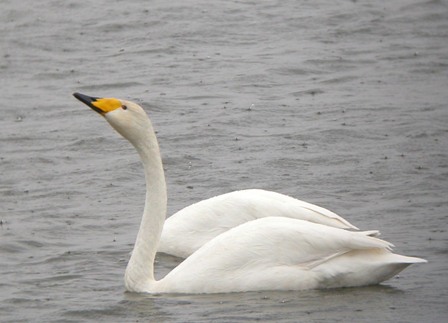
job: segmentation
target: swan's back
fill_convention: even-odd
[[[352,232],[299,220],[275,217],[267,217],[243,224],[224,233],[208,242],[160,281],[154,292],[159,288],[165,292],[210,293],[267,290],[296,290],[318,288],[360,286],[377,284],[391,277],[412,263],[426,262],[422,259],[397,255],[390,253],[391,243],[370,236],[365,232]]]
[[[209,240],[230,229],[246,222],[265,217],[284,217],[293,218],[345,229],[358,229],[338,215],[326,209],[279,193],[257,189],[249,189],[223,194],[191,205],[179,211],[166,220],[158,251],[186,258]]]

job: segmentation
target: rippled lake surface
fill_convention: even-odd
[[[448,5],[446,1],[271,1],[104,1],[24,1],[2,0],[0,13],[1,103],[0,124],[0,322],[325,322],[443,322],[448,320],[448,236]],[[166,171],[169,194],[169,214],[196,201],[232,190],[257,187],[277,191],[329,208],[362,229],[380,229],[383,238],[395,244],[398,253],[426,258],[430,263],[412,266],[395,278],[375,287],[315,291],[267,292],[208,295],[138,295],[125,292],[122,278],[140,221],[145,191],[142,168],[134,149],[101,118],[70,96],[76,91],[95,96],[111,96],[138,101],[150,115],[157,130]],[[162,277],[181,260],[161,254],[157,259],[157,277]]]

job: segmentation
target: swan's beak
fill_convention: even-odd
[[[92,104],[101,98],[93,97],[92,97],[79,93],[74,93],[73,96],[91,108],[95,111],[101,114],[104,112],[94,105]]]
[[[117,99],[113,98],[101,98],[88,96],[80,93],[74,93],[73,96],[97,112],[104,116],[105,114],[114,110],[121,107],[122,105],[121,101]]]

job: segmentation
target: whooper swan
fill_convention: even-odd
[[[133,250],[125,274],[125,286],[128,291],[152,293],[214,293],[268,290],[290,290],[358,286],[377,284],[393,276],[411,264],[425,262],[427,260],[394,254],[390,251],[392,244],[371,236],[372,232],[353,232],[307,221],[282,217],[265,217],[246,222],[220,234],[206,243],[159,281],[154,279],[154,261],[165,220],[167,204],[166,184],[157,139],[149,119],[143,109],[133,102],[111,98],[97,98],[75,93],[75,97],[103,116],[115,130],[132,143],[139,154],[144,167],[147,190],[144,212]]]

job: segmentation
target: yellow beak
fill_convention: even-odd
[[[80,93],[74,93],[73,96],[94,110],[102,115],[117,109],[121,107],[122,105],[121,101],[117,99],[113,98],[101,98],[88,96]]]

